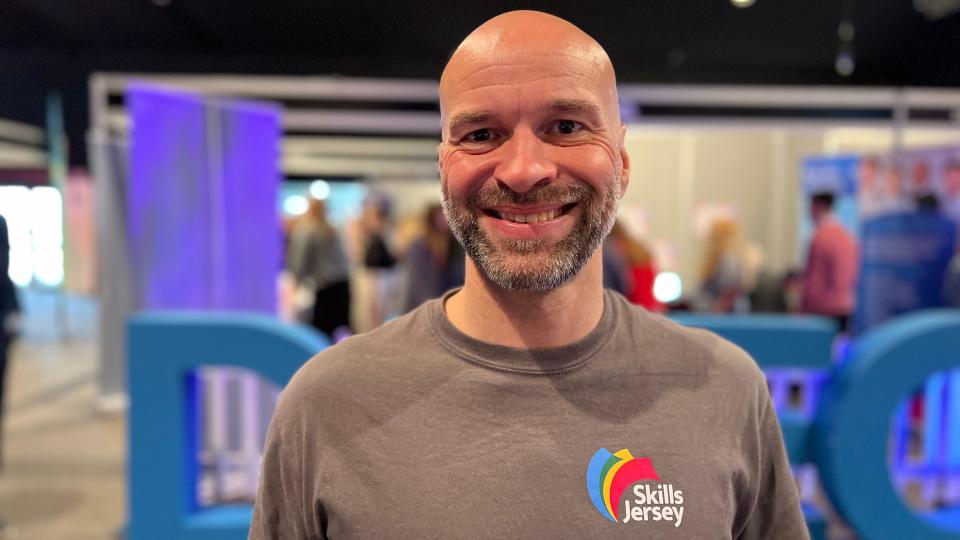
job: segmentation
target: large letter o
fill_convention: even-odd
[[[861,536],[868,539],[907,539],[922,538],[932,540],[960,539],[960,530],[937,526],[916,515],[902,502],[891,481],[888,466],[888,439],[893,413],[900,400],[917,389],[934,373],[960,367],[960,311],[937,310],[918,313],[900,318],[871,330],[855,345],[849,362],[836,373],[818,406],[816,429],[816,455],[822,482],[833,504]]]

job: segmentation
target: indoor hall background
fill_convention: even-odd
[[[803,210],[800,161],[811,154],[872,151],[891,152],[917,145],[960,143],[956,112],[960,107],[960,92],[926,90],[718,87],[708,89],[682,86],[622,85],[622,111],[630,126],[626,143],[632,159],[631,185],[624,200],[623,216],[654,241],[665,270],[677,272],[688,287],[696,283],[701,238],[694,218],[712,205],[728,206],[740,218],[749,237],[764,251],[767,270],[778,274],[801,265],[805,250],[798,231]],[[122,96],[130,81],[167,85],[208,95],[262,99],[282,103],[281,123],[284,131],[279,150],[284,176],[302,178],[349,177],[394,197],[398,214],[413,213],[438,198],[436,152],[439,130],[435,82],[330,78],[101,74],[91,78],[91,141],[107,136],[122,140],[130,124]],[[237,371],[209,380],[211,392],[204,399],[209,426],[200,460],[218,473],[206,479],[206,500],[248,498],[254,492],[258,447],[252,443],[267,421],[275,394],[260,389]],[[934,118],[912,119],[909,111],[918,109],[944,111]],[[105,367],[121,360],[104,357]],[[810,109],[819,111],[819,118],[809,118]]]

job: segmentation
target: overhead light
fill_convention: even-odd
[[[914,0],[914,8],[921,13],[925,15],[927,19],[933,21],[945,18],[959,11],[960,11],[960,0]]]
[[[753,5],[756,0],[731,0],[731,2],[735,7],[740,8],[747,8]]]
[[[321,178],[312,182],[309,187],[309,192],[311,197],[317,200],[324,200],[328,198],[331,192],[330,184]]]
[[[679,299],[682,294],[682,281],[678,274],[671,272],[661,272],[655,278],[653,290],[655,298],[660,302],[664,304],[669,304]]]
[[[852,43],[855,36],[855,27],[850,21],[844,20],[838,26],[838,36],[842,43]]]
[[[307,211],[309,204],[305,196],[300,195],[292,195],[285,198],[283,202],[283,211],[288,215],[298,216],[303,214]]]
[[[848,77],[852,75],[855,69],[855,61],[853,55],[848,51],[842,50],[839,51],[835,60],[835,69],[838,74],[843,77]]]

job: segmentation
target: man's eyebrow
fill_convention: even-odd
[[[569,99],[560,99],[552,102],[549,107],[553,110],[559,112],[583,112],[597,117],[602,116],[601,107],[594,102],[589,100]]]
[[[479,111],[465,111],[456,113],[451,116],[448,127],[448,131],[453,132],[464,126],[487,121],[491,118],[491,111],[481,110]]]

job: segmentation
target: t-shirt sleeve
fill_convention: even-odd
[[[765,388],[760,394],[761,398],[758,437],[759,446],[754,467],[757,477],[756,482],[752,482],[757,488],[751,511],[742,530],[737,538],[743,540],[779,539],[788,540],[801,540],[810,538],[800,505],[799,491],[791,470],[786,452],[780,427],[768,393]]]
[[[261,473],[248,540],[311,540],[324,538],[316,510],[309,471],[304,470],[304,434],[299,416],[290,402],[294,400],[285,392],[281,396],[269,427],[265,444]]]

